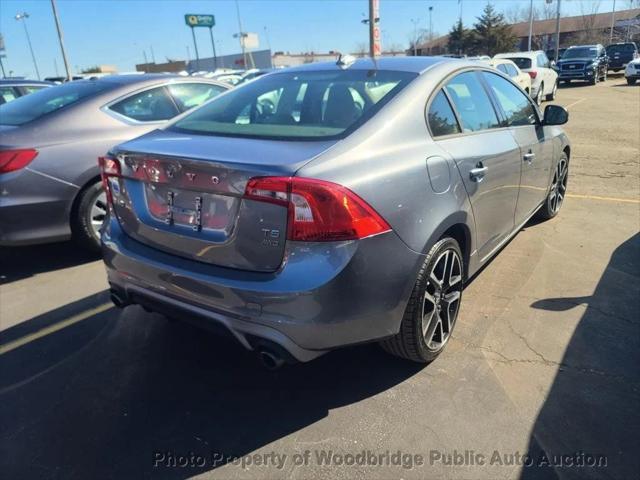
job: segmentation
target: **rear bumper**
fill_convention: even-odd
[[[174,315],[173,309],[187,316],[193,315],[229,330],[246,348],[254,349],[257,339],[275,343],[300,361],[308,361],[333,348],[380,339],[397,333],[409,297],[424,256],[410,250],[393,231],[358,241],[327,243],[288,243],[282,268],[274,273],[249,272],[218,267],[177,257],[151,248],[128,237],[115,220],[110,220],[102,235],[104,260],[112,289],[125,296],[128,302],[145,304],[160,312]]]
[[[18,171],[0,175],[0,246],[12,246],[32,244],[69,239],[71,235],[69,220],[70,208],[73,199],[78,191],[77,187],[48,176],[44,176],[28,169]]]

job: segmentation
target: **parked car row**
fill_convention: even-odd
[[[431,57],[393,57],[374,60],[341,57],[338,61],[305,65],[265,75],[236,88],[205,78],[158,75],[109,77],[52,87],[0,106],[0,244],[11,245],[74,237],[86,245],[96,247],[99,234],[113,302],[119,307],[135,304],[179,319],[195,319],[224,327],[247,348],[257,351],[264,364],[272,369],[288,361],[309,361],[332,349],[362,342],[379,342],[388,352],[416,362],[430,362],[444,350],[455,327],[465,282],[481,269],[530,218],[552,219],[560,212],[566,192],[571,146],[560,126],[568,121],[567,110],[551,104],[542,112],[508,69],[496,71],[507,62],[496,59],[494,68],[480,62]],[[528,71],[534,98],[556,94],[542,69],[548,69],[547,55],[530,52],[516,57]],[[101,184],[95,160],[99,156]]]
[[[231,87],[227,84],[208,79],[173,76],[162,74],[116,75],[90,80],[79,80],[44,89],[0,106],[0,245],[15,245],[64,240],[71,237],[84,246],[95,250],[99,250],[99,233],[107,208],[96,159],[116,144],[159,127],[172,118],[203,103]]]
[[[37,81],[33,80],[16,80],[11,79],[7,80],[0,80],[0,105],[7,103],[16,99],[17,98],[30,94],[45,88],[53,86],[54,84],[50,82]]]

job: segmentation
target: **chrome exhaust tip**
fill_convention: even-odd
[[[110,298],[113,304],[118,308],[124,308],[130,304],[130,303],[127,299],[123,298],[121,294],[111,289],[110,294]]]
[[[280,368],[284,365],[285,361],[281,356],[276,353],[272,352],[268,350],[260,350],[258,353],[258,357],[260,361],[265,368],[269,370],[274,371]]]

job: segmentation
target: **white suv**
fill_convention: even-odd
[[[551,63],[545,53],[541,51],[517,52],[496,54],[493,58],[507,58],[512,61],[524,72],[528,73],[531,78],[531,87],[530,96],[540,105],[545,99],[550,101],[555,99],[558,81],[557,82],[558,75],[551,67]]]

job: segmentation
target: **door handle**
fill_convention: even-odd
[[[535,158],[535,154],[536,153],[530,152],[523,156],[524,161],[531,163]]]
[[[476,166],[476,168],[471,169],[469,173],[470,173],[470,177],[472,181],[481,182],[483,179],[485,175],[488,170],[488,167],[486,167],[481,163],[483,162],[479,162]]]

